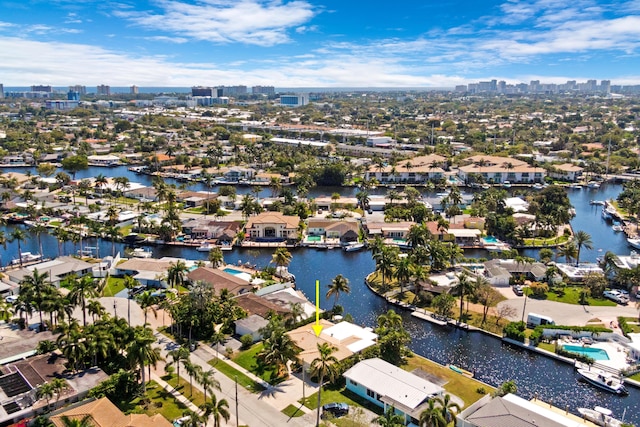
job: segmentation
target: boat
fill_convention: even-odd
[[[620,224],[616,224],[612,226],[612,230],[615,232],[622,232],[624,229],[622,225]]]
[[[568,187],[568,188],[573,189],[580,190],[582,189],[582,185],[575,183],[574,184],[570,184]]]
[[[623,381],[620,379],[602,371],[593,371],[581,368],[577,370],[577,371],[581,378],[593,385],[606,391],[620,395],[626,395],[628,392],[624,385]]]
[[[543,189],[543,185],[541,183],[537,183],[533,185],[533,189],[539,190]]]
[[[595,406],[594,409],[584,408],[578,408],[578,411],[583,418],[594,423],[599,426],[608,427],[619,427],[623,425],[623,422],[617,419],[612,417],[612,411],[608,409],[599,406]]]
[[[449,367],[452,371],[456,372],[465,376],[471,378],[475,375],[473,373],[469,371],[459,367],[455,365],[450,364]]]
[[[223,251],[230,251],[233,249],[232,245],[228,242],[219,242],[219,248]]]
[[[92,257],[94,252],[97,248],[96,247],[86,246],[82,249],[79,249],[77,252],[79,256],[88,257]]]
[[[588,188],[592,189],[596,189],[600,188],[601,184],[599,182],[595,181],[590,181],[587,185]]]
[[[600,200],[591,200],[590,203],[590,205],[605,205],[605,202]]]
[[[202,252],[209,252],[215,248],[215,245],[212,245],[210,242],[206,241],[196,248],[197,251]]]
[[[617,216],[617,213],[616,208],[606,203],[605,204],[602,211],[602,216],[605,220],[609,220],[613,218],[615,216]]]
[[[636,249],[639,249],[640,251],[640,238],[627,238],[627,241],[629,245]]]
[[[366,244],[359,242],[352,242],[342,247],[345,252],[349,252],[358,251],[364,248]]]
[[[42,255],[38,254],[34,254],[30,252],[22,252],[20,258],[13,259],[10,264],[13,265],[17,265],[21,263],[28,263],[41,260],[42,259]]]
[[[151,258],[152,256],[152,252],[148,251],[143,248],[134,248],[131,252],[131,256],[137,258]]]

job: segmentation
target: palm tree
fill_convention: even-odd
[[[291,360],[295,359],[297,355],[300,351],[291,338],[285,333],[284,328],[276,328],[271,333],[263,342],[263,349],[259,352],[257,356],[260,362],[265,366],[274,366],[278,377],[282,377],[286,370],[287,363]]]
[[[224,265],[224,257],[221,249],[217,247],[214,247],[209,253],[208,259],[211,263],[213,268],[216,268],[222,265]]]
[[[467,274],[464,270],[462,273],[457,276],[458,280],[458,284],[454,286],[453,290],[460,294],[460,314],[458,322],[462,322],[463,318],[464,301],[465,295],[470,295],[475,288],[473,280],[472,282]]]
[[[384,414],[379,416],[374,420],[376,424],[380,425],[384,427],[402,427],[405,425],[405,421],[404,417],[400,415],[395,413],[395,406],[391,406],[387,408]]]
[[[16,241],[18,246],[18,256],[20,267],[24,266],[23,265],[22,252],[21,247],[21,243],[26,240],[26,236],[24,231],[18,228],[16,228],[11,232],[9,241],[12,242]]]
[[[129,326],[131,324],[130,319],[130,304],[132,295],[130,293],[132,289],[141,284],[138,281],[131,276],[125,274],[123,283],[125,288],[128,290],[127,307],[127,318]]]
[[[565,245],[557,251],[558,255],[564,257],[566,262],[569,263],[573,260],[577,258],[577,249],[576,245],[572,242],[569,243]]]
[[[398,259],[398,251],[397,247],[392,247],[384,246],[376,259],[376,271],[379,271],[382,276],[381,287],[383,293],[386,289],[385,279],[392,277],[394,271],[393,269]]]
[[[576,261],[576,265],[579,265],[580,255],[581,250],[583,247],[590,250],[593,249],[593,242],[591,238],[591,235],[584,231],[580,230],[575,233],[574,237],[574,241],[577,248]]]
[[[3,230],[0,230],[0,244],[6,252],[7,246],[7,239],[5,234]],[[2,254],[0,254],[0,269],[2,266]],[[0,224],[2,224],[1,221]]]
[[[413,263],[411,258],[407,257],[400,258],[396,264],[396,268],[394,274],[396,278],[400,285],[400,298],[402,298],[404,294],[404,285],[411,279],[413,272]]]
[[[190,354],[189,349],[183,346],[178,348],[177,348],[168,352],[168,356],[171,357],[171,362],[167,365],[175,365],[176,367],[178,383],[179,385],[180,379],[180,366],[181,362],[189,360]]]
[[[144,313],[144,324],[147,324],[147,318],[149,309],[153,313],[155,318],[157,318],[157,311],[153,306],[158,303],[158,298],[149,291],[145,291],[137,297],[138,304]]]
[[[271,260],[276,266],[279,270],[282,266],[286,267],[291,264],[292,259],[292,255],[286,248],[282,247],[281,248],[277,248],[273,255]]]
[[[157,362],[163,360],[159,348],[153,347],[153,343],[155,343],[155,338],[151,329],[139,326],[135,328],[133,339],[127,348],[127,356],[132,368],[139,367],[143,391],[146,383],[145,370],[145,365],[151,366],[155,366]]]
[[[451,396],[449,394],[445,394],[444,397],[438,397],[435,399],[440,406],[443,417],[447,423],[451,421],[455,414],[459,412],[461,408],[459,404],[451,400]]]
[[[185,274],[188,270],[188,269],[184,261],[179,260],[174,263],[170,263],[170,266],[167,272],[167,281],[169,285],[173,288],[178,287],[183,285],[185,280]]]
[[[207,401],[207,392],[209,391],[213,396],[213,389],[221,390],[219,381],[215,379],[214,375],[215,371],[211,370],[204,371],[204,369],[201,374],[196,379],[198,383],[202,386],[204,393],[204,400]]]
[[[369,205],[370,201],[369,193],[367,191],[363,190],[362,191],[358,191],[356,194],[356,198],[358,201],[358,203],[363,211],[367,209]]]
[[[50,400],[54,395],[55,393],[53,386],[49,383],[44,383],[37,387],[36,394],[38,398],[42,398],[46,399],[46,406],[47,410],[49,408]]]
[[[94,279],[90,275],[86,275],[81,278],[77,278],[74,274],[67,279],[71,289],[69,295],[69,300],[74,304],[81,306],[83,317],[83,325],[86,326],[86,309],[87,299],[94,298],[98,296]]]
[[[40,323],[41,327],[43,326],[42,309],[42,304],[43,300],[42,296],[42,292],[47,280],[49,277],[49,273],[47,272],[40,274],[35,267],[32,273],[33,274],[25,276],[21,282],[21,293],[27,291],[33,291],[35,294],[31,302],[35,303],[35,308],[39,310]]]
[[[229,406],[227,401],[224,399],[218,400],[215,394],[212,393],[209,401],[207,401],[199,407],[204,411],[204,417],[207,419],[212,416],[214,422],[213,427],[221,427],[221,418],[228,422],[230,418],[230,413],[228,409]]]
[[[92,300],[88,303],[87,307],[87,311],[92,317],[94,324],[96,320],[96,318],[98,318],[103,316],[106,314],[106,310],[104,306],[97,300]]]
[[[40,222],[38,222],[29,229],[29,231],[32,235],[36,236],[38,242],[39,252],[42,256],[43,252],[43,249],[41,235],[47,231],[47,228]]]
[[[327,299],[332,296],[335,298],[333,306],[335,307],[337,303],[340,293],[350,294],[349,280],[340,274],[338,274],[332,281],[326,294]]]
[[[428,401],[428,407],[420,413],[419,424],[420,426],[429,427],[446,427],[447,423],[442,413],[441,408],[437,407],[433,398]]]
[[[199,378],[203,371],[201,366],[194,363],[187,359],[183,364],[186,371],[189,377],[190,381],[190,396],[192,396],[193,386],[193,377]]]
[[[329,344],[325,342],[321,344],[317,343],[317,348],[320,355],[312,361],[310,367],[310,375],[318,378],[319,389],[318,390],[317,415],[316,426],[319,427],[320,417],[321,395],[323,383],[325,376],[331,381],[335,380],[336,372],[334,366],[338,361],[336,357],[331,354],[337,350],[337,348],[329,345]]]

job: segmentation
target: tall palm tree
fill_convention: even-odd
[[[325,342],[321,344],[317,343],[317,348],[320,355],[312,361],[310,367],[310,376],[318,378],[319,389],[318,390],[317,413],[316,427],[319,427],[320,417],[321,395],[324,380],[326,376],[331,382],[335,379],[336,373],[334,366],[338,361],[334,355],[333,357],[333,352],[337,351],[337,348],[332,346]]]
[[[460,295],[460,314],[458,322],[462,322],[463,318],[464,301],[465,295],[470,295],[475,288],[474,283],[466,272],[463,272],[457,276],[458,280],[458,284],[454,286],[453,290]]]
[[[190,396],[192,396],[193,388],[193,380],[194,376],[197,380],[199,378],[203,371],[201,366],[192,362],[189,360],[185,360],[183,364],[186,371],[189,377],[190,381]]]
[[[441,408],[436,406],[435,403],[436,403],[434,399],[430,399],[428,402],[428,407],[420,413],[419,424],[420,426],[429,427],[446,427],[447,423],[442,413]]]
[[[38,242],[39,252],[42,256],[43,255],[43,251],[42,240],[41,235],[47,231],[47,229],[42,223],[38,222],[29,229],[30,234],[36,236]]]
[[[389,406],[383,415],[378,416],[374,421],[377,424],[383,427],[401,427],[405,425],[405,421],[404,417],[400,415],[395,413],[395,406]]]
[[[400,285],[400,297],[404,296],[404,285],[411,279],[413,272],[413,263],[411,258],[407,257],[400,258],[396,264],[396,267],[394,273],[395,277]]]
[[[129,292],[127,300],[127,318],[129,326],[131,324],[130,319],[130,304],[132,297],[130,293],[132,289],[141,284],[138,281],[131,276],[127,275],[124,276],[124,280],[123,282],[124,286],[128,291]]]
[[[214,247],[209,253],[208,260],[212,263],[212,267],[216,268],[222,265],[224,265],[224,256],[222,250],[218,247]]]
[[[180,366],[183,361],[189,360],[190,355],[189,348],[182,346],[168,352],[168,355],[171,359],[169,365],[175,365],[177,374],[178,385],[180,381]]]
[[[581,250],[583,247],[590,250],[593,249],[593,242],[590,234],[582,230],[575,232],[574,241],[577,248],[576,261],[576,265],[579,265],[580,256]]]
[[[88,303],[87,307],[87,311],[92,317],[93,322],[95,323],[96,319],[102,317],[106,314],[106,310],[104,306],[97,300],[92,300]]]
[[[438,397],[435,399],[441,408],[441,412],[443,417],[447,423],[451,421],[455,415],[455,414],[459,412],[461,408],[459,404],[451,400],[451,396],[449,394],[445,394],[444,397]]]
[[[207,392],[209,391],[213,396],[213,389],[221,390],[220,383],[214,376],[215,371],[211,370],[203,370],[197,379],[197,382],[202,386],[204,393],[204,400],[207,401]]]
[[[68,278],[71,289],[69,295],[69,300],[74,304],[81,306],[83,317],[83,325],[86,326],[86,306],[88,298],[94,298],[98,296],[94,279],[91,275],[86,275],[80,278],[74,275]]]
[[[384,246],[376,259],[376,271],[379,271],[382,276],[381,288],[384,292],[386,290],[386,286],[385,279],[392,277],[394,271],[394,267],[397,262],[398,258],[398,248],[394,247]]]
[[[43,300],[42,296],[43,290],[49,277],[49,273],[47,272],[40,274],[35,267],[32,273],[33,274],[25,276],[21,282],[21,292],[26,291],[34,293],[32,301],[39,312],[40,321],[40,325],[43,326],[42,310]]]
[[[140,307],[144,313],[144,324],[147,324],[147,318],[149,309],[154,315],[157,319],[157,311],[154,307],[158,302],[158,298],[153,295],[151,291],[145,291],[140,294],[137,298],[138,303]]]
[[[212,393],[209,401],[207,401],[199,407],[204,411],[204,417],[207,419],[212,416],[214,422],[213,427],[221,427],[221,418],[228,422],[230,418],[230,413],[228,409],[229,405],[226,399],[222,399],[218,400],[215,394]]]
[[[21,243],[26,240],[26,236],[24,231],[18,228],[16,228],[11,232],[10,236],[9,241],[12,242],[16,241],[18,246],[18,256],[20,267],[24,266],[23,265]]]
[[[173,288],[175,288],[183,285],[185,281],[185,274],[188,270],[188,269],[184,261],[179,260],[174,263],[171,263],[167,272],[167,281],[169,285]]]
[[[289,266],[292,260],[292,255],[285,247],[281,247],[276,249],[276,250],[272,256],[272,261],[276,266],[277,269],[281,269],[281,267],[285,267]]]
[[[155,342],[155,338],[151,329],[139,326],[135,328],[133,339],[127,347],[127,356],[132,368],[139,367],[140,371],[140,376],[143,390],[145,389],[146,379],[144,366],[155,366],[157,362],[162,360],[159,348],[152,346]]]
[[[0,230],[0,244],[6,252],[7,246],[7,239],[4,231],[2,230]],[[2,255],[0,252],[0,269],[2,266]]]
[[[350,292],[349,280],[340,274],[338,274],[332,281],[330,285],[328,285],[329,289],[326,294],[326,298],[334,297],[334,302],[333,306],[335,307],[337,303],[339,297],[341,293],[349,294]]]
[[[565,245],[559,249],[558,248],[557,254],[560,256],[564,257],[566,262],[569,263],[573,260],[577,258],[577,249],[576,245],[572,242],[570,242]]]

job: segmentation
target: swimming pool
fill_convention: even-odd
[[[245,273],[245,272],[231,268],[228,267],[223,269],[224,272],[234,275],[237,275]]]
[[[307,239],[307,241],[312,242],[320,242],[321,240],[321,236],[308,236]]]
[[[602,360],[610,360],[608,354],[605,350],[597,348],[577,346],[573,345],[564,345],[563,348],[566,352],[567,351],[587,356],[597,361]]]
[[[492,236],[488,236],[481,239],[486,243],[498,243],[498,239],[496,237]]]

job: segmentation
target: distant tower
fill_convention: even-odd
[[[130,94],[132,94],[137,95],[139,92],[138,86],[134,85],[133,84],[130,88]]]
[[[106,85],[100,85],[98,86],[97,87],[97,95],[101,95],[110,96],[110,86]]]
[[[0,99],[3,99],[5,95],[4,94],[4,89],[3,84],[0,84]]]
[[[78,92],[82,97],[82,95],[86,95],[86,86],[80,85],[72,85],[74,86],[69,86],[69,91],[76,92]]]
[[[77,91],[69,90],[69,91],[67,94],[67,100],[78,101],[80,100],[80,93]]]

